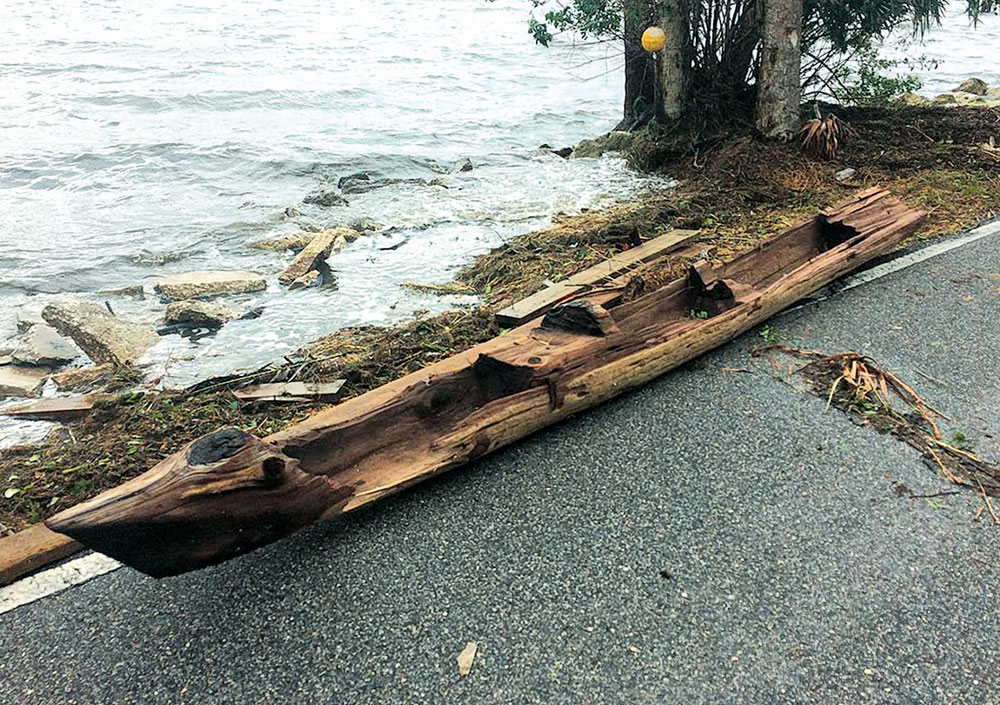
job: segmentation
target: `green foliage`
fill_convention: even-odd
[[[544,12],[544,22],[532,17],[529,21],[529,31],[537,43],[547,47],[554,38],[554,34],[573,30],[583,38],[607,39],[620,36],[623,13],[622,0],[571,0],[567,3],[559,2],[555,7]],[[531,0],[534,8],[544,8],[555,4],[548,0]]]
[[[918,90],[923,83],[916,74],[901,74],[897,71],[902,67],[912,66],[910,59],[899,61],[880,57],[877,50],[871,46],[866,46],[855,53],[851,61],[845,61],[837,70],[834,80],[828,81],[829,95],[839,103],[867,106],[886,106],[899,94]]]

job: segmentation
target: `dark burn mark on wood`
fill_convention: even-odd
[[[697,313],[704,312],[710,316],[714,316],[732,308],[738,304],[733,288],[726,280],[716,279],[714,272],[707,262],[694,263],[689,269],[688,280],[689,303],[691,309]]]
[[[488,401],[512,395],[530,388],[534,377],[534,371],[529,367],[518,366],[485,354],[482,354],[472,366],[472,371],[479,391],[484,401]]]
[[[856,229],[841,222],[831,222],[821,215],[818,219],[820,229],[822,242],[825,250],[831,249],[857,236],[859,233]]]
[[[244,448],[247,442],[247,435],[242,431],[235,428],[228,428],[216,432],[195,441],[188,450],[187,460],[190,465],[205,465],[215,463],[235,455]]]
[[[271,483],[277,483],[281,481],[285,470],[285,463],[281,458],[275,457],[269,457],[264,460],[262,464],[262,468],[265,481]]]
[[[589,301],[575,301],[556,307],[544,316],[541,324],[541,328],[564,330],[570,332],[599,337],[603,337],[612,331],[615,325],[608,311],[599,305]]]

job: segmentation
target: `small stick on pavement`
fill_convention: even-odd
[[[981,482],[976,478],[977,485],[978,485],[986,506],[993,519],[995,524],[1000,525],[1000,521],[992,505],[991,501],[984,488]]]

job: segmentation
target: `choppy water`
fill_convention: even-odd
[[[196,342],[167,335],[152,354],[173,385],[273,360],[322,334],[346,325],[390,322],[422,309],[455,303],[403,289],[401,281],[446,281],[457,266],[513,235],[544,225],[552,215],[623,201],[664,183],[626,171],[618,159],[566,161],[536,148],[544,142],[559,148],[612,127],[623,100],[618,46],[535,46],[526,31],[528,0],[270,0],[137,3],[125,0],[6,0],[0,7],[0,343],[13,334],[18,311],[35,311],[54,298],[151,283],[169,273],[208,268],[251,269],[271,276],[271,288],[246,304],[265,306],[261,319],[231,323],[216,335]],[[365,237],[331,259],[339,289],[284,293],[274,280],[290,257],[247,249],[250,242],[306,226],[338,226],[368,217],[391,229],[391,235]],[[946,28],[933,32],[923,52],[946,58],[927,88],[945,90],[970,73],[1000,83],[1000,65],[985,62],[1000,33],[997,17],[986,17],[977,43],[969,42],[964,18],[950,16]],[[350,206],[326,209],[301,204],[307,194],[355,171],[391,178],[435,178],[464,156],[473,159],[475,170],[446,178],[447,187],[406,184],[349,197]],[[157,322],[162,304],[103,295],[121,315]],[[380,250],[390,240],[407,239],[396,251]]]

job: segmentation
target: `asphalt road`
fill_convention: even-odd
[[[641,390],[370,509],[212,569],[157,582],[125,568],[0,616],[0,703],[656,703],[992,703],[1000,700],[998,582],[1000,528],[972,518],[981,501],[968,491],[927,500],[897,495],[897,483],[920,495],[953,490],[907,446],[855,424],[823,403],[773,378],[768,364],[750,358],[747,348],[762,341],[756,331]],[[984,457],[1000,458],[1000,237],[993,236],[775,320],[771,326],[786,342],[833,352],[854,349],[869,353],[913,383],[952,417],[945,432],[961,431]],[[455,658],[467,641],[477,641],[481,652],[468,678],[458,677]]]

